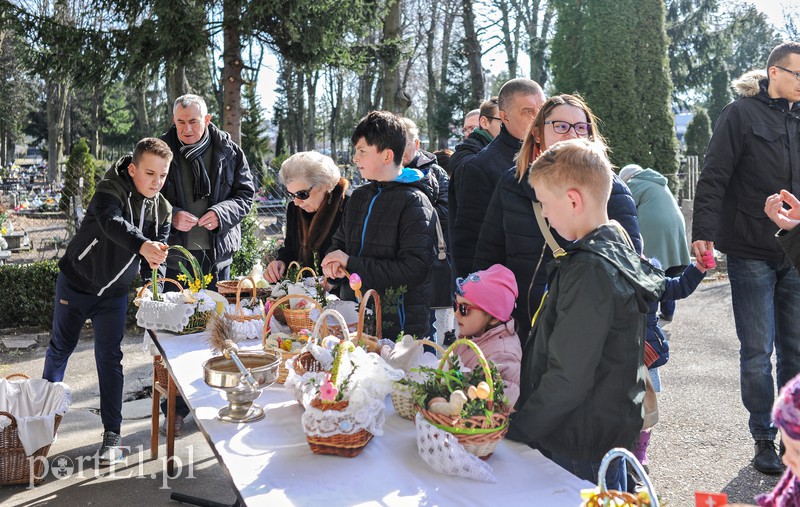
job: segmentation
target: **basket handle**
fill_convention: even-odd
[[[298,270],[302,269],[302,267],[299,262],[295,260],[290,262],[287,267],[286,270],[287,274],[292,268],[292,266],[296,266]]]
[[[416,340],[416,342],[422,346],[427,345],[431,346],[433,348],[438,352],[444,357],[447,356],[447,351],[442,346],[435,342],[430,340],[424,339],[426,340]]]
[[[357,339],[359,342],[362,338],[365,318],[367,307],[367,303],[371,297],[374,301],[376,320],[375,319],[376,329],[375,334],[378,339],[382,339],[382,326],[381,303],[380,297],[377,291],[373,289],[369,289],[364,295],[360,302],[359,313],[359,318],[357,326]]]
[[[30,378],[29,376],[23,373],[13,373],[8,375],[4,378],[7,380],[11,380],[11,379],[16,377],[20,377],[25,380],[29,380]]]
[[[319,331],[322,326],[322,333],[327,333],[327,316],[332,316],[337,320],[342,327],[342,333],[346,340],[352,341],[346,321],[340,312],[329,308],[322,311],[316,321],[314,327],[312,334],[312,338],[315,339],[319,336]]]
[[[301,268],[298,272],[296,276],[295,283],[299,283],[302,279],[302,274],[307,271],[311,271],[312,277],[316,279],[317,275],[315,271],[310,267],[305,267]],[[295,262],[297,261],[292,261]]]
[[[624,448],[613,448],[606,453],[601,462],[598,473],[598,487],[601,493],[608,492],[606,481],[606,475],[608,468],[613,460],[617,458],[622,458],[631,464],[634,470],[644,484],[650,497],[651,507],[659,507],[659,502],[652,484],[648,476],[643,469],[639,461],[631,452]]]
[[[308,295],[302,294],[289,294],[291,295],[286,295],[274,301],[271,305],[265,318],[265,322],[262,333],[262,346],[266,346],[266,340],[268,336],[271,319],[275,311],[281,304],[289,302],[292,299],[304,299],[311,302],[321,313],[323,309],[317,301]]]
[[[443,370],[445,362],[451,354],[456,346],[461,345],[465,345],[471,348],[478,358],[488,385],[490,390],[489,397],[487,400],[487,407],[489,410],[493,410],[494,393],[494,384],[487,360],[479,347],[469,339],[462,338],[456,340],[446,349],[445,353],[440,361],[439,370]]]
[[[9,428],[15,428],[17,425],[17,421],[16,419],[11,413],[3,411],[0,411],[0,416],[4,416],[8,417],[11,421],[11,426],[10,424]]]
[[[175,280],[171,278],[163,277],[159,277],[156,282],[160,281],[169,282],[177,286],[180,292],[184,293],[185,296],[189,298],[189,303],[193,303],[196,302],[196,299],[192,298],[191,295],[185,293],[183,288],[180,283]],[[137,293],[137,298],[140,298],[144,290],[152,284],[152,280],[149,280],[141,287]]]
[[[233,315],[244,315],[241,306],[241,293],[243,286],[243,282],[246,280],[250,280],[252,287],[252,296],[251,300],[256,301],[258,300],[257,295],[257,288],[254,279],[250,276],[242,278],[237,284],[236,295],[236,304]]]

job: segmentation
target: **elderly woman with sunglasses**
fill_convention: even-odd
[[[546,280],[546,263],[553,257],[537,224],[532,204],[537,199],[534,191],[528,182],[527,174],[532,163],[540,154],[559,141],[577,138],[586,138],[602,142],[594,115],[580,96],[563,94],[554,96],[545,101],[532,123],[516,158],[516,165],[503,175],[494,191],[481,229],[473,269],[484,269],[495,264],[505,265],[514,273],[519,289],[517,305],[512,315],[517,323],[517,332],[524,345],[527,340],[532,318],[543,296]],[[609,218],[617,220],[628,232],[637,251],[641,253],[641,244],[635,204],[630,191],[615,174],[608,206]],[[552,230],[557,241],[563,246],[568,243]]]
[[[266,280],[273,283],[279,281],[283,276],[289,263],[296,261],[303,267],[315,268],[314,263],[315,253],[320,262],[331,245],[333,235],[339,226],[346,199],[349,194],[349,182],[341,177],[339,168],[331,158],[316,152],[311,151],[296,153],[284,161],[279,172],[279,180],[285,187],[290,200],[286,213],[286,237],[283,245],[278,251],[276,260],[270,262],[264,274]]]

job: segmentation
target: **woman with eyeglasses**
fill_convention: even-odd
[[[283,162],[278,176],[281,183],[285,186],[287,195],[290,200],[286,213],[286,235],[283,246],[278,250],[277,259],[269,263],[264,274],[266,280],[273,283],[279,281],[283,276],[289,263],[296,261],[303,267],[310,267],[315,269],[314,258],[315,253],[320,263],[331,244],[332,238],[340,223],[345,202],[348,195],[349,182],[341,176],[339,168],[331,158],[313,151],[296,153]]]
[[[516,166],[503,175],[494,192],[482,226],[474,262],[474,269],[483,269],[494,264],[504,264],[514,273],[520,292],[513,315],[518,325],[517,332],[524,345],[527,341],[533,316],[543,296],[546,282],[546,264],[553,256],[537,224],[532,205],[537,199],[534,191],[528,182],[527,174],[532,163],[540,154],[559,141],[577,138],[587,138],[603,143],[603,139],[598,132],[596,119],[588,106],[580,96],[564,94],[554,96],[546,100],[535,118],[516,158]],[[617,220],[628,232],[637,251],[641,253],[641,243],[635,204],[629,190],[615,174],[608,206],[609,218]],[[552,230],[557,241],[563,246],[568,242]]]

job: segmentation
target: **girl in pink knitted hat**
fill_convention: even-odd
[[[475,272],[464,278],[457,278],[456,285],[455,313],[460,335],[470,339],[480,348],[487,360],[493,362],[497,367],[504,384],[504,391],[509,400],[509,404],[513,407],[519,395],[520,369],[522,352],[521,343],[515,329],[514,321],[511,316],[518,294],[518,289],[514,275],[507,267],[496,264],[485,270]],[[469,347],[461,345],[455,349],[463,366],[472,370],[479,367],[478,358]]]

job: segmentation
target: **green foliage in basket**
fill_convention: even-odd
[[[466,394],[471,386],[477,386],[486,379],[482,368],[478,367],[474,371],[465,373],[461,371],[461,366],[457,355],[452,354],[450,359],[451,363],[451,370],[443,370],[426,367],[415,368],[411,371],[419,372],[427,379],[423,382],[416,382],[407,378],[398,382],[412,387],[414,401],[419,406],[427,408],[430,401],[434,398],[440,397],[449,400],[453,392],[460,390]],[[494,385],[493,405],[495,409],[507,406],[508,400],[504,393],[504,384],[497,367],[489,360],[489,367]],[[467,401],[461,412],[461,418],[465,419],[477,415],[491,416],[492,411],[485,399],[476,398]]]

